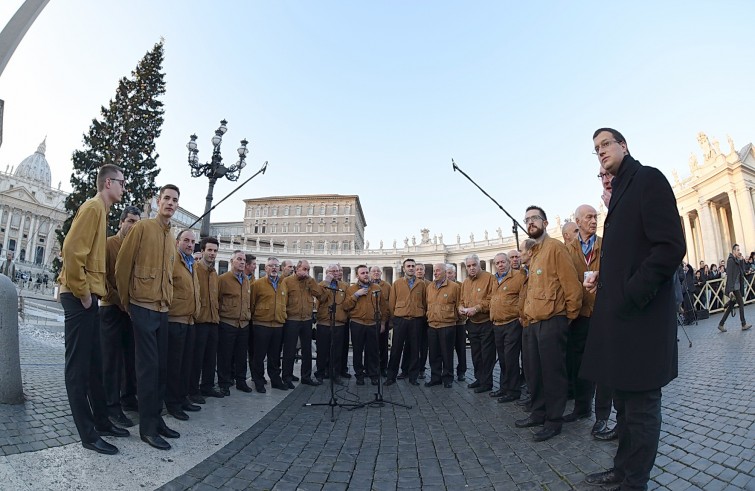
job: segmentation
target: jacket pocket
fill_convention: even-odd
[[[152,302],[160,300],[159,292],[160,282],[156,279],[159,272],[157,268],[152,268],[136,265],[134,269],[132,280],[133,291],[131,293],[132,298],[137,301],[146,302]]]

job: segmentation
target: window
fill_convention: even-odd
[[[246,218],[251,218],[252,216],[252,212],[251,208],[248,208],[246,211]]]
[[[259,233],[259,220],[255,220],[253,231],[254,235],[255,234]]]
[[[332,207],[332,213],[333,215],[337,215],[338,213],[338,206],[337,204],[333,204]]]
[[[323,233],[325,230],[325,224],[321,222],[321,223],[318,224],[318,233]]]
[[[310,252],[312,249],[312,242],[310,241],[306,241],[304,244],[304,251],[306,252]]]
[[[288,206],[285,206],[283,212],[284,216],[288,216],[290,212],[290,206],[286,205]]]
[[[295,215],[297,216],[301,216],[302,212],[302,208],[299,204],[299,206],[296,206],[295,211]]]
[[[288,233],[288,224],[287,222],[283,224],[282,231],[284,233]]]
[[[314,213],[314,205],[312,204],[311,203],[308,207],[307,215],[313,215]]]
[[[261,228],[261,232],[259,233],[266,233],[266,224],[267,226],[266,220],[263,220]]]
[[[300,233],[300,223],[298,222],[297,221],[294,225],[294,233]]]
[[[277,233],[277,223],[273,223],[271,226],[271,233]]]
[[[344,206],[344,214],[350,214],[351,205],[348,204]]]
[[[338,242],[335,242],[335,241],[330,244],[330,249],[332,253],[336,253],[338,250]]]
[[[320,209],[320,215],[324,215],[326,211],[326,207],[325,204],[321,204]]]
[[[256,209],[256,217],[260,217],[261,213],[261,211],[259,207],[257,208]]]
[[[277,206],[272,208],[272,216],[277,216],[278,214],[278,208]]]
[[[311,233],[312,231],[312,225],[311,221],[307,223],[306,227],[306,231],[307,233]]]
[[[268,216],[268,207],[266,207],[268,206],[264,207],[263,212],[263,216]]]
[[[332,223],[330,228],[330,232],[333,233],[337,233],[337,225],[336,223]]]
[[[345,251],[349,251],[350,249],[350,245],[349,241],[343,241],[342,244],[342,250]]]
[[[324,246],[324,241],[318,241],[316,247],[316,251],[321,252],[319,251],[324,251],[325,247]]]

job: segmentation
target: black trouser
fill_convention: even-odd
[[[189,382],[195,337],[195,327],[184,323],[168,322],[168,366],[165,405],[168,410],[180,410],[188,396]]]
[[[488,321],[480,323],[475,323],[469,320],[466,325],[470,344],[475,379],[483,387],[492,387],[493,383],[492,375],[496,357],[496,350],[492,322]]]
[[[596,420],[607,420],[610,416],[613,397],[613,392],[611,388],[601,384],[597,384],[595,387],[595,414]]]
[[[267,356],[267,373],[270,378],[271,384],[281,384],[280,361],[280,346],[282,342],[283,332],[282,327],[270,327],[258,325],[253,325],[253,330],[255,351],[253,355],[253,365],[252,378],[256,386],[262,386],[264,383],[264,361]]]
[[[500,377],[499,381],[500,389],[506,392],[506,394],[518,397],[521,395],[521,386],[519,360],[522,344],[522,327],[518,319],[516,319],[508,323],[501,325],[494,325],[493,329],[500,370]]]
[[[534,419],[544,421],[546,427],[560,429],[567,400],[568,381],[567,381],[565,357],[568,326],[568,319],[564,316],[555,316],[549,319],[532,323],[528,328],[530,332],[527,357],[529,369],[528,384],[532,402],[532,412],[530,416]]]
[[[134,340],[130,317],[116,305],[108,305],[99,308],[100,322],[100,341],[102,353],[103,384],[109,416],[115,416],[122,413],[121,404],[136,404],[136,388],[134,358]]]
[[[646,490],[657,452],[662,420],[661,409],[661,388],[648,391],[640,392],[614,391],[614,402],[617,412],[617,430],[619,441],[618,447],[614,460],[614,468],[618,477],[623,477],[621,489],[629,489]]]
[[[467,370],[466,338],[466,326],[463,324],[457,324],[455,327],[455,350],[457,358],[457,367],[456,369],[457,375],[464,376]]]
[[[425,372],[428,358],[428,326],[426,317],[421,317],[421,324],[419,328],[419,337],[418,342],[419,346],[418,365],[419,372]],[[411,356],[408,353],[406,344],[402,356],[401,369],[403,373],[408,373],[411,360]]]
[[[283,327],[283,350],[282,379],[285,381],[292,381],[293,377],[293,369],[297,347],[297,341],[301,340],[300,346],[301,352],[301,379],[306,380],[311,379],[312,365],[312,351],[311,347],[312,335],[312,319],[303,321],[287,320]]]
[[[724,313],[719,323],[719,325],[723,326],[728,316],[732,312],[736,305],[738,305],[741,324],[742,326],[746,326],[746,322],[744,312],[744,303],[742,294],[739,289],[732,292],[735,296],[735,298],[729,300],[725,307]]]
[[[327,324],[318,323],[317,328],[317,359],[315,375],[318,379],[324,379],[326,376],[331,377],[340,375],[338,367],[341,365],[341,350],[344,333],[349,327],[342,325],[337,325],[332,328]],[[331,373],[330,369],[331,362],[333,370]]]
[[[87,443],[95,443],[100,437],[94,427],[107,428],[111,425],[108,419],[105,395],[102,378],[102,364],[98,312],[98,300],[95,295],[91,295],[92,303],[89,309],[85,309],[78,298],[71,293],[61,293],[60,297],[65,314],[65,384],[72,415],[82,442]]]
[[[350,329],[346,325],[343,334],[342,343],[340,347],[341,353],[339,364],[335,364],[336,372],[342,375],[348,374],[348,359],[350,340]]]
[[[529,381],[531,378],[529,365],[531,357],[529,355],[531,332],[528,325],[528,327],[523,327],[522,334],[522,349],[521,356],[522,372],[524,380],[528,385],[528,393],[529,391]]]
[[[218,324],[208,323],[201,323],[194,326],[195,338],[193,357],[191,368],[189,384],[189,395],[196,395],[213,388],[214,384],[217,356],[218,334]],[[201,377],[201,387],[200,384],[200,375]]]
[[[147,436],[158,436],[158,428],[165,427],[164,421],[160,415],[166,391],[167,369],[168,321],[167,312],[160,312],[151,310],[132,304],[129,308],[134,331],[137,386],[137,392],[139,404],[139,416],[140,434]]]
[[[427,333],[429,356],[431,375],[430,382],[443,382],[445,383],[453,381],[453,355],[455,343],[456,331],[456,326],[448,326],[439,328],[427,327]]]
[[[218,332],[218,347],[217,362],[218,384],[220,388],[227,388],[234,384],[245,382],[246,378],[247,356],[249,329],[248,325],[241,327],[236,327],[220,321]]]
[[[417,380],[419,371],[419,331],[424,321],[423,318],[415,318],[393,317],[394,328],[393,329],[393,338],[388,369],[388,379],[396,379],[405,344],[408,355],[404,352],[404,357],[408,358],[407,372],[410,380]]]
[[[385,330],[379,334],[379,343],[380,365],[380,370],[387,370],[388,365],[389,353],[389,340],[390,328],[389,330],[390,322],[388,327],[386,326]]]
[[[358,379],[366,377],[375,378],[379,376],[379,357],[377,325],[366,325],[354,321],[350,321],[350,329],[353,346],[353,363],[355,375]]]
[[[249,326],[247,355],[249,368],[249,373],[252,373],[253,362],[254,346],[254,340],[253,329],[251,320]]]
[[[592,399],[595,388],[593,382],[579,377],[579,373],[589,329],[590,319],[589,317],[580,316],[569,324],[567,339],[567,349],[566,354],[567,374],[570,378],[569,385],[573,386],[574,402],[574,412],[579,414],[590,413],[592,409]]]

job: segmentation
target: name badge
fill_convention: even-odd
[[[541,269],[537,269],[536,272],[537,275],[541,275],[542,274],[542,270]]]

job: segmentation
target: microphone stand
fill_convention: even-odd
[[[454,172],[458,171],[480,190],[480,191],[498,206],[498,208],[512,220],[512,231],[515,237],[516,247],[517,251],[519,251],[519,243],[518,228],[521,228],[524,233],[529,236],[525,228],[515,219],[493,198],[458,166],[452,158],[452,167]]]
[[[329,370],[330,392],[330,400],[326,403],[307,403],[303,404],[304,407],[325,406],[329,406],[331,413],[331,422],[335,422],[334,407],[345,407],[354,408],[361,405],[356,403],[339,403],[335,394],[335,367],[333,353],[334,353],[335,323],[337,304],[337,293],[344,290],[324,285],[324,288],[331,290],[333,294],[333,303],[328,307],[330,326],[330,344],[329,349],[330,351],[328,372]]]
[[[376,342],[378,357],[378,388],[373,400],[359,404],[350,410],[368,406],[371,407],[383,407],[387,404],[403,407],[411,410],[413,406],[391,401],[383,399],[382,385],[382,375],[380,371],[380,331],[381,313],[379,307],[379,296],[381,293],[380,289],[372,292],[373,296],[373,300],[374,320],[376,329],[375,332]]]

